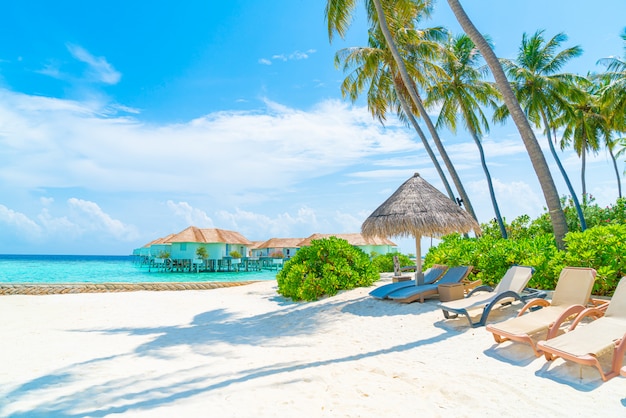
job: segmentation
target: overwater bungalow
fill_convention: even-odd
[[[367,254],[371,256],[378,254],[382,255],[398,251],[397,244],[386,238],[378,237],[366,238],[360,233],[330,234],[322,234],[316,233],[301,241],[298,245],[301,247],[310,245],[312,240],[316,240],[326,238],[333,236],[345,240],[350,244],[361,249]]]
[[[150,258],[148,264],[157,268],[180,271],[225,270],[238,269],[243,259],[246,263],[245,267],[248,267],[246,255],[247,256],[253,243],[238,232],[214,228],[200,228],[191,226],[179,232],[153,241],[133,253],[141,256]]]
[[[253,249],[253,254],[259,257],[282,258],[287,258],[293,257],[300,247],[300,242],[304,239],[300,238],[272,238],[259,244]]]

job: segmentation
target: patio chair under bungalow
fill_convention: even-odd
[[[310,245],[312,240],[324,239],[332,236],[346,240],[351,245],[359,248],[369,255],[374,254],[379,254],[383,255],[389,253],[393,253],[398,252],[397,244],[386,238],[382,237],[376,237],[366,238],[360,233],[332,234],[322,234],[316,233],[301,241],[298,245],[301,247]]]

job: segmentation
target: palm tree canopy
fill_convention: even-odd
[[[489,130],[489,123],[483,111],[484,106],[496,108],[497,104],[495,100],[499,98],[499,92],[493,84],[482,79],[487,74],[486,67],[479,67],[480,53],[470,38],[464,34],[454,37],[450,35],[445,45],[446,53],[441,56],[441,66],[445,75],[440,78],[428,88],[427,105],[440,104],[441,108],[437,122],[437,127],[447,126],[452,132],[456,132],[458,115],[461,115],[466,128],[480,137]]]
[[[480,234],[480,227],[476,221],[469,213],[458,206],[442,193],[422,178],[416,172],[413,177],[404,182],[394,193],[371,214],[362,225],[362,235],[367,236],[381,236],[385,237],[398,236],[439,236],[455,232],[465,233],[473,231]]]
[[[541,116],[544,112],[550,123],[557,113],[568,105],[564,97],[572,94],[570,87],[576,75],[565,73],[558,73],[569,60],[582,54],[582,49],[579,45],[558,51],[561,43],[567,41],[567,36],[561,32],[546,41],[543,36],[544,31],[540,30],[530,36],[524,32],[521,46],[516,59],[512,61],[505,59],[501,60],[512,82],[513,89],[529,120],[537,127],[542,126]],[[496,114],[496,119],[502,120],[509,114],[503,106]]]

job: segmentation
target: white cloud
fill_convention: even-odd
[[[107,84],[117,84],[121,78],[121,74],[114,69],[112,65],[108,63],[104,57],[96,57],[80,46],[72,44],[67,44],[67,49],[74,58],[88,65],[87,75],[89,80],[100,82]]]
[[[349,166],[364,158],[414,151],[416,147],[407,129],[391,122],[384,128],[374,122],[365,108],[352,107],[339,101],[327,101],[308,111],[297,110],[269,101],[265,112],[217,112],[185,123],[154,125],[143,124],[131,118],[106,117],[93,104],[31,97],[0,90],[0,143],[5,151],[0,161],[3,167],[0,177],[16,187],[33,188],[80,187],[103,191],[159,192],[204,193],[216,196],[288,187],[306,178],[323,176]]]
[[[57,217],[52,216],[49,206],[53,203],[53,199],[41,198],[42,208],[35,221],[23,213],[17,212],[3,205],[0,205],[0,221],[9,227],[13,234],[18,237],[26,236],[28,240],[32,241],[53,243],[58,242],[65,242],[69,239],[87,238],[93,242],[100,242],[104,239],[113,239],[121,241],[131,241],[137,239],[138,235],[136,228],[113,218],[102,210],[96,203],[76,198],[67,199],[68,208],[63,209],[66,215]]]
[[[17,235],[25,234],[27,239],[33,239],[37,238],[41,235],[42,231],[41,227],[22,213],[13,210],[5,206],[0,204],[0,221],[18,233]]]
[[[188,202],[180,202],[176,203],[168,199],[167,203],[167,207],[178,217],[182,218],[188,226],[196,226],[202,228],[210,228],[214,227],[212,219],[202,210],[192,207]]]
[[[277,61],[284,61],[282,62],[291,61],[296,61],[308,59],[310,55],[316,53],[316,49],[310,49],[304,52],[298,50],[285,54],[286,53],[276,54],[272,55],[271,60],[266,58],[262,58],[257,61],[260,63],[266,65],[272,65],[272,60]]]

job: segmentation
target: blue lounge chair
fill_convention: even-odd
[[[376,298],[381,299],[387,298],[389,294],[406,287],[415,287],[417,281],[413,280],[404,281],[393,283],[389,283],[378,287],[370,292],[369,295]],[[438,280],[445,272],[448,267],[444,265],[434,265],[424,272],[424,284],[431,284]]]
[[[425,297],[438,294],[438,286],[442,284],[451,284],[460,283],[467,278],[473,268],[472,266],[459,266],[449,268],[440,279],[433,283],[421,285],[415,285],[402,288],[390,293],[387,297],[397,302],[408,303],[418,300],[423,303]]]
[[[489,314],[494,307],[498,304],[509,304],[516,300],[521,300],[525,302],[534,298],[545,298],[546,293],[535,289],[525,289],[526,286],[532,275],[534,268],[525,266],[511,266],[495,288],[488,286],[479,286],[472,290],[465,298],[439,304],[446,319],[455,318],[459,315],[465,315],[472,327],[483,326],[486,322]],[[468,311],[478,309],[482,309],[482,314],[480,318],[477,322],[473,322]]]

